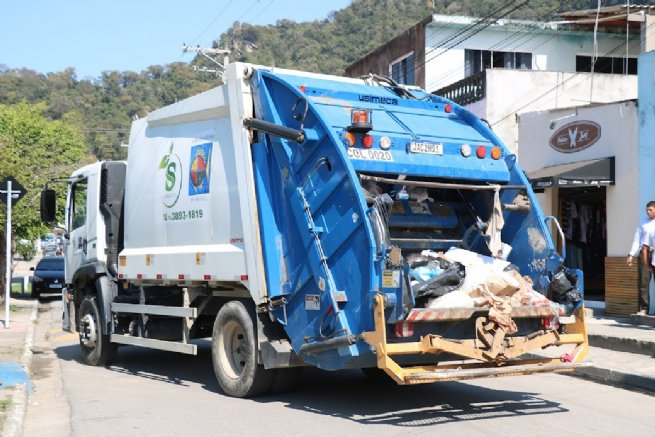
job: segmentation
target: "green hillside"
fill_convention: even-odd
[[[539,20],[554,20],[557,12],[596,7],[596,0],[432,0],[353,0],[349,7],[332,13],[324,19],[300,24],[290,19],[278,21],[275,25],[259,26],[236,22],[213,43],[217,47],[227,47],[232,51],[231,60],[235,60],[333,74],[342,74],[346,66],[433,13],[463,15],[505,17]],[[143,117],[150,111],[220,84],[216,77],[197,73],[187,63],[172,63],[164,66],[151,66],[142,72],[124,71],[109,71],[92,80],[79,80],[73,67],[60,72],[41,73],[26,69],[9,69],[0,65],[0,104],[41,103],[45,105],[44,115],[51,120],[61,120],[77,129],[84,137],[89,153],[100,159],[120,159],[125,157],[125,149],[119,146],[127,141],[130,122],[134,117]],[[205,59],[197,58],[192,64],[211,67]],[[605,0],[603,6],[622,4],[622,0],[611,1]]]

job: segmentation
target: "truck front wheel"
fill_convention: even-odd
[[[116,352],[116,344],[110,343],[110,336],[105,333],[99,312],[97,306],[95,297],[86,296],[82,302],[79,309],[80,330],[79,332],[80,344],[84,360],[87,364],[95,366],[103,366],[109,364],[114,357]]]
[[[267,370],[261,365],[257,363],[257,339],[252,316],[243,303],[238,301],[230,301],[220,309],[214,323],[212,340],[212,354],[214,369],[220,386],[226,395],[240,398],[256,396],[269,390],[273,382],[275,374],[273,370]]]

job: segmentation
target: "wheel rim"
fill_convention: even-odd
[[[80,340],[85,347],[91,348],[95,347],[97,343],[97,327],[96,322],[92,314],[89,313],[84,315],[80,320]]]
[[[230,321],[224,326],[219,337],[219,357],[226,374],[232,379],[238,379],[243,373],[246,365],[249,352],[246,336],[240,324],[234,321]]]

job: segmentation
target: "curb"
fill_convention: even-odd
[[[635,353],[645,355],[655,356],[655,342],[649,341],[639,340],[631,338],[614,337],[605,335],[593,334],[588,334],[588,340],[590,346],[622,352]]]
[[[12,406],[7,415],[7,419],[4,426],[3,433],[3,437],[17,437],[21,435],[29,395],[26,384],[18,384],[15,389],[12,395]],[[30,316],[29,323],[25,339],[23,354],[20,362],[28,374],[29,374],[33,351],[32,353],[35,331],[35,326],[34,322],[38,314],[38,303],[34,306]]]
[[[630,316],[630,318],[631,322],[637,325],[643,325],[653,327],[655,327],[655,316],[651,315],[638,315],[634,314]]]
[[[646,376],[627,373],[611,369],[592,366],[593,367],[581,368],[577,369],[568,375],[575,377],[591,380],[595,382],[629,389],[642,392],[651,395],[655,395],[655,377]]]

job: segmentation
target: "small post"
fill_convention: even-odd
[[[11,224],[12,202],[12,181],[7,179],[7,188],[6,192],[7,200],[7,218],[6,223],[7,227],[6,236],[6,272],[5,295],[5,329],[9,328],[9,318],[11,282]]]

